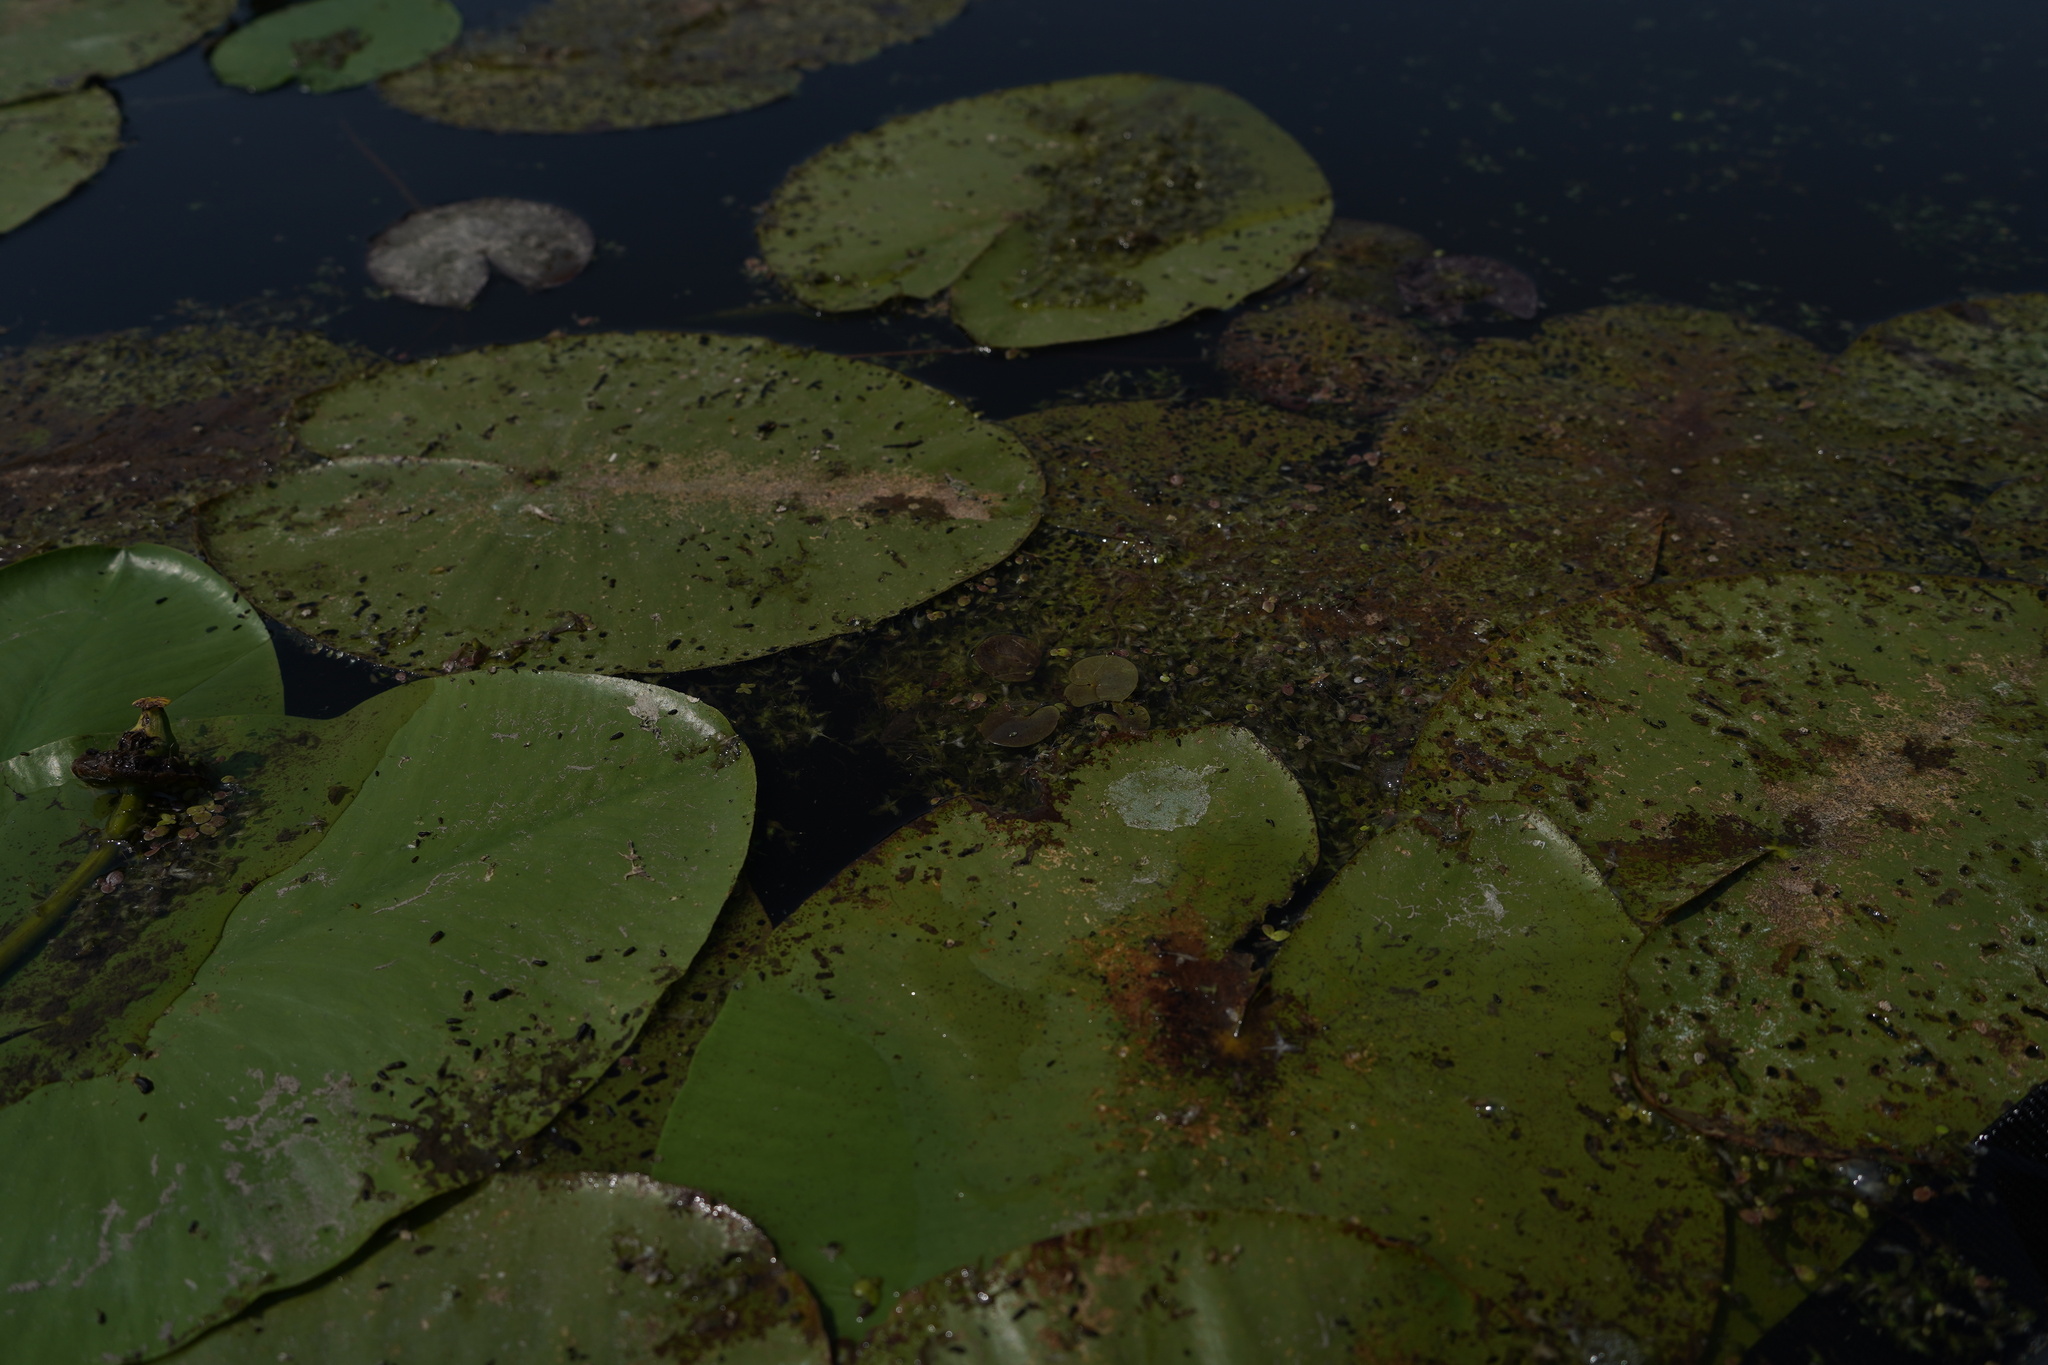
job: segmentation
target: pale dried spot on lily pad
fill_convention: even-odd
[[[1135,691],[1139,680],[1138,668],[1129,659],[1114,655],[1099,655],[1080,659],[1071,669],[1065,691],[1066,700],[1073,705],[1079,706],[1102,702],[1116,702],[1126,700]]]
[[[531,291],[555,288],[574,280],[590,262],[596,244],[589,225],[577,215],[552,204],[509,198],[481,198],[412,213],[377,237],[369,249],[366,268],[377,283],[400,297],[422,305],[467,308],[483,292],[493,268]]]
[[[431,62],[383,81],[383,98],[409,112],[456,126],[511,132],[571,133],[654,126],[700,120],[758,106],[794,94],[806,69],[864,61],[889,47],[927,35],[956,16],[966,0],[546,0],[508,29],[475,33]]]

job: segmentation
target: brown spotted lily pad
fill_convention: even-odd
[[[1450,692],[1415,754],[1406,799],[1433,805],[1513,798],[1541,806],[1585,851],[1635,918],[1656,927],[1634,960],[1631,1063],[1644,1091],[1685,1124],[1748,1142],[1816,1156],[1874,1146],[1932,1155],[1943,1131],[1968,1134],[2047,1075],[2048,1027],[2025,1007],[2048,964],[2048,873],[2039,836],[2048,799],[2048,609],[2034,587],[1931,577],[1781,573],[1641,589],[1545,618],[1492,651]]]

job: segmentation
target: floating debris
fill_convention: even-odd
[[[595,248],[595,238],[583,218],[551,204],[511,198],[481,198],[413,212],[373,240],[367,254],[367,271],[378,284],[407,301],[429,306],[467,308],[483,292],[492,267],[530,291],[556,288],[573,280],[587,267]]]

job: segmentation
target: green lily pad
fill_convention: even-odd
[[[817,1289],[840,1333],[943,1269],[1083,1225],[1178,1210],[1286,1211],[1347,1218],[1423,1249],[1467,1290],[1565,1333],[1627,1333],[1657,1358],[1681,1356],[1713,1319],[1724,1226],[1692,1140],[1651,1118],[1617,1078],[1623,971],[1640,936],[1572,844],[1526,807],[1488,808],[1451,843],[1411,824],[1384,835],[1322,895],[1266,974],[1233,946],[1265,908],[1287,898],[1315,848],[1297,787],[1241,730],[1211,729],[1108,746],[1067,778],[1046,823],[1004,819],[959,802],[907,827],[787,920],[704,1038],[662,1136],[656,1171],[750,1208]]]
[[[335,648],[400,663],[438,664],[473,640],[497,658],[531,655],[580,670],[665,671],[730,662],[847,631],[903,609],[1008,555],[1036,521],[1041,478],[1014,438],[964,411],[956,400],[887,369],[758,340],[660,333],[543,341],[415,364],[330,391],[299,433],[314,450],[344,458],[224,498],[205,514],[208,557],[296,626]]]
[[[1213,1010],[1242,1009],[1254,979],[1230,945],[1270,907],[1284,899],[1315,857],[1314,821],[1287,773],[1246,733],[1218,728],[1118,745],[1063,783],[1064,825],[1005,820],[957,801],[906,827],[785,921],[704,1038],[660,1139],[655,1174],[666,1180],[693,1171],[710,1194],[749,1209],[813,1286],[842,1336],[864,1315],[855,1284],[875,1277],[896,1294],[955,1267],[1096,1218],[1139,1212],[1137,1198],[1037,1179],[1047,1164],[1086,1167],[1064,1125],[1089,1115],[1116,1072],[1105,1031],[1115,1028],[1099,975],[1121,955],[1148,962],[1155,938],[1213,977]]]
[[[922,37],[952,20],[965,0],[751,0],[718,5],[699,0],[653,5],[641,0],[546,0],[508,30],[471,34],[461,45],[419,68],[387,78],[379,88],[386,99],[409,112],[457,126],[512,132],[567,133],[646,127],[700,120],[755,107],[795,93],[805,69],[864,61],[886,48]]]
[[[2048,1027],[2022,1008],[2047,964],[2048,875],[2038,837],[2048,796],[2048,693],[2041,669],[2048,614],[2039,589],[1969,580],[1818,574],[1757,576],[1640,590],[1545,619],[1478,662],[1448,696],[1414,757],[1406,799],[1437,804],[1511,797],[1539,804],[1601,864],[1608,883],[1638,920],[1659,926],[1634,964],[1634,1072],[1668,1112],[1705,1131],[1797,1152],[1840,1153],[1870,1146],[1935,1152],[1942,1128],[1970,1133],[2048,1073],[2040,1055]]]
[[[928,298],[950,287],[954,319],[984,345],[1026,347],[1123,335],[1166,326],[1204,308],[1228,307],[1281,278],[1317,242],[1330,220],[1330,189],[1316,165],[1291,137],[1238,97],[1218,89],[1137,74],[1079,79],[997,92],[902,117],[826,149],[792,171],[769,205],[759,231],[765,263],[803,302],[831,312],[868,308],[898,297]]]
[[[680,1346],[705,1365],[828,1365],[829,1351],[812,1298],[800,1279],[779,1264],[771,1243],[743,1217],[690,1191],[631,1175],[499,1176],[429,1222],[385,1239],[334,1279],[209,1335],[178,1358],[196,1365],[270,1365],[279,1360],[350,1365],[428,1351],[440,1360],[597,1360],[612,1365],[649,1365],[677,1359]]]
[[[0,234],[15,229],[62,200],[102,170],[120,145],[121,116],[117,103],[106,90],[94,87],[0,107]]]
[[[306,0],[266,13],[231,33],[212,50],[209,61],[221,82],[249,91],[264,91],[295,81],[305,90],[322,93],[352,88],[416,65],[454,42],[463,30],[460,12],[447,0]]]
[[[10,0],[0,11],[0,104],[71,88],[93,77],[114,77],[146,67],[187,47],[231,17],[235,0],[23,0]]]
[[[0,1332],[27,1359],[144,1358],[178,1345],[269,1291],[295,1285],[338,1264],[396,1212],[484,1175],[610,1066],[703,940],[748,844],[753,800],[752,762],[716,713],[677,693],[615,679],[509,671],[435,680],[379,697],[359,717],[270,728],[218,721],[234,762],[252,745],[251,802],[264,809],[358,782],[353,798],[309,850],[242,896],[206,963],[119,1071],[42,1087],[0,1111],[0,1196],[35,1236],[0,1244]],[[304,744],[319,761],[280,763],[262,743]],[[232,856],[242,833],[230,820],[222,840]],[[67,855],[51,847],[42,858],[55,871]]]
[[[1304,294],[1325,297],[1390,314],[1400,312],[1405,306],[1398,283],[1402,266],[1431,254],[1431,244],[1420,235],[1394,225],[1343,218],[1334,219],[1320,244],[1300,263]]]
[[[124,728],[136,718],[131,702],[142,695],[169,695],[172,720],[209,715],[282,711],[282,681],[268,634],[250,605],[208,567],[175,550],[143,544],[123,551],[90,546],[53,552],[0,569],[0,753],[9,756],[82,732]]]
[[[1442,1270],[1412,1248],[1377,1241],[1363,1228],[1334,1220],[1283,1214],[1199,1213],[1161,1216],[1087,1227],[951,1273],[906,1293],[861,1344],[861,1361],[925,1363],[935,1343],[944,1343],[944,1359],[968,1365],[1029,1359],[1105,1363],[1190,1359],[1328,1362],[1470,1360],[1489,1324],[1485,1315]]]
[[[1217,364],[1248,391],[1283,408],[1354,420],[1378,416],[1420,395],[1446,370],[1456,354],[1451,347],[1412,324],[1380,311],[1317,295],[1293,300],[1240,316],[1226,329],[1218,344]]]
[[[282,424],[294,398],[376,367],[376,357],[312,333],[200,324],[154,334],[138,330],[85,341],[30,347],[0,359],[0,563],[65,545],[153,542],[194,550],[190,512],[200,501],[311,461],[290,442]]]
[[[191,982],[246,888],[262,882],[306,855],[347,807],[376,759],[375,747],[418,696],[360,706],[345,720],[320,724],[277,717],[196,721],[175,726],[183,750],[212,779],[194,789],[152,793],[130,856],[93,884],[20,967],[0,979],[0,1107],[46,1084],[113,1073],[143,1050],[151,1028]],[[0,853],[17,881],[0,901],[8,928],[99,840],[79,838],[106,825],[108,797],[74,779],[71,766],[84,741],[69,738],[23,753],[0,769],[0,781],[17,803],[0,826]]]

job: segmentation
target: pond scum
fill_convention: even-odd
[[[396,1256],[446,1236],[469,1275],[528,1274],[556,1245],[494,1243],[482,1232],[494,1200],[564,1237],[609,1238],[634,1284],[679,1286],[631,1309],[649,1360],[713,1338],[723,1359],[823,1360],[829,1336],[876,1359],[920,1359],[933,1340],[992,1352],[1004,1314],[1036,1309],[1042,1351],[1138,1359],[1141,1331],[1171,1333],[1143,1293],[1101,1268],[1187,1264],[1181,1293],[1239,1296],[1244,1340],[1294,1340],[1305,1314],[1369,1281],[1345,1345],[1408,1359],[1733,1359],[1810,1293],[1845,1309],[1865,1329],[1937,1359],[1992,1359],[2035,1328],[2019,1299],[1934,1224],[1894,1216],[1978,1197],[1967,1143],[2040,1076],[2040,801],[2048,798],[2038,666],[2048,477],[2048,297],[1994,296],[1909,314],[1873,328],[1838,354],[1729,314],[1656,304],[1552,317],[1525,340],[1469,340],[1448,323],[1398,318],[1402,267],[1430,257],[1421,239],[1376,225],[1340,223],[1281,289],[1246,305],[1219,349],[1227,396],[1122,398],[1050,406],[1001,423],[1044,473],[1037,528],[947,565],[948,588],[882,618],[805,625],[793,647],[662,680],[715,703],[765,768],[842,737],[876,759],[874,800],[934,809],[775,928],[744,876],[693,894],[704,935],[636,986],[645,1012],[595,1038],[535,1003],[556,1062],[521,1065],[511,1099],[444,1079],[410,1133],[441,1164],[298,1270],[347,1268],[294,1296],[292,1281],[244,1275],[218,1304],[178,1309],[180,1344],[261,1300],[189,1353],[219,1359],[372,1359],[318,1353],[322,1324],[381,1311]],[[1575,1113],[1457,1093],[1486,1125],[1527,1124],[1524,1155],[1546,1144],[1656,1168],[1657,1216],[1630,1225],[1643,1280],[1624,1289],[1501,1264],[1448,1213],[1283,1142],[1289,1115],[1427,1114],[1488,1035],[1467,1018],[1430,1035],[1362,978],[1346,986],[1327,943],[1339,909],[1410,851],[1505,889],[1578,874],[1524,869],[1501,830],[1556,830],[1621,899],[1614,925],[1680,966],[1587,932],[1585,1033],[1560,1044],[1589,1058]],[[312,420],[348,384],[405,377],[311,331],[225,325],[131,334],[14,352],[0,384],[0,557],[22,566],[64,546],[166,544],[197,553],[221,533],[211,500],[324,469]],[[855,1082],[816,1076],[845,1039],[816,1021],[843,1012],[860,1030],[936,1027],[911,1007],[879,1003],[898,964],[994,954],[998,898],[984,886],[1036,859],[1049,878],[1081,876],[1061,859],[1130,856],[1110,920],[1040,923],[1065,994],[990,966],[1030,1001],[1011,1058],[1037,1058],[1033,1028],[1107,1067],[1090,1095],[1131,1108],[1046,1172],[1044,1219],[935,1213],[887,1143],[945,1136],[869,1111]],[[333,810],[265,876],[292,871],[369,810],[363,775],[274,788],[288,726],[244,728],[216,759],[232,774],[162,816],[157,847],[119,882],[100,881],[42,949],[60,968],[10,982],[5,1044],[38,1027],[50,1051],[0,1059],[5,1095],[130,1070],[156,1041],[98,994],[72,1010],[58,987],[131,919],[165,940],[163,968],[196,981],[172,881],[245,862],[254,826],[334,789]],[[1784,1036],[1745,1041],[1747,1006],[1700,996],[1699,963],[1739,960],[1767,1007],[1816,1017],[1837,994],[1884,1054],[1869,1077],[1914,1066],[1919,1046],[1948,1098],[1869,1121],[1752,1055]],[[544,649],[498,648],[466,631],[404,651],[314,630],[289,583],[252,598],[317,649],[355,650],[450,714],[462,680],[493,686],[600,655],[603,636],[580,600],[538,604],[560,615]],[[692,1156],[708,1125],[777,1153],[790,1130],[846,1144],[790,1188],[830,1176],[845,1236],[730,1193],[776,1187],[744,1151]],[[1604,824],[1602,784],[1643,779],[1666,726],[1717,748],[1732,795],[1659,787],[1645,835],[1640,815]],[[1278,1208],[1351,1220],[1277,1222],[1255,1198],[1147,1202],[1120,1182],[1184,1161],[1264,1172]],[[922,535],[959,522],[995,496],[942,471],[909,473],[923,497],[893,510],[845,488],[812,500]],[[1816,679],[1863,650],[1859,667],[1895,718],[1822,723],[1771,659],[1813,652]],[[669,692],[650,687],[598,729],[641,733],[709,784],[732,760],[688,735]],[[1304,804],[1291,834],[1247,837],[1237,866],[1207,866],[1184,827]],[[1104,809],[1081,794],[1172,767],[1161,809],[1082,846]],[[766,1102],[734,1069],[735,1048],[757,1049],[762,1084],[819,1087],[820,1109],[765,1131]],[[106,813],[79,806],[74,850],[10,843],[17,877],[39,887],[95,840]],[[932,966],[931,1018],[973,1030],[982,980]],[[528,469],[518,497],[545,509],[548,486],[628,487],[643,473]],[[1969,951],[1914,947],[1920,983],[1881,984],[1885,944],[1970,937]],[[605,850],[608,879],[637,893],[654,850],[644,834]],[[933,1124],[974,1113],[975,1076],[930,1079]],[[1086,206],[1055,202],[1031,221],[1056,259]],[[361,768],[403,717],[357,720],[348,761]],[[656,1176],[704,1188],[761,1221],[758,1232],[707,1199],[664,1201]],[[452,1313],[424,1281],[388,1292],[407,1318]],[[1412,1177],[1439,1194],[1494,1179],[1476,1163]],[[735,521],[784,514],[779,486],[729,499]],[[1721,922],[1741,903],[1779,917],[1769,945]],[[1614,661],[1676,679],[1657,713]],[[1532,1228],[1578,1197],[1552,1184],[1527,1213]],[[824,444],[837,433],[749,428],[760,440]],[[476,1000],[449,1003],[447,1029],[467,1040]],[[1794,800],[1772,761],[1829,790]],[[581,945],[603,954],[653,945],[646,907],[632,943]],[[1748,608],[1708,600],[1726,578],[1755,595]],[[433,1066],[376,1070],[394,1094]],[[754,829],[754,859],[776,859],[783,834]],[[138,989],[163,995],[165,974],[130,963]],[[1944,693],[1908,698],[1918,660]],[[1662,836],[1652,871],[1622,846]],[[74,1327],[37,1338],[83,1355]],[[1844,1082],[1843,1095],[1880,1095],[1877,1082]]]

